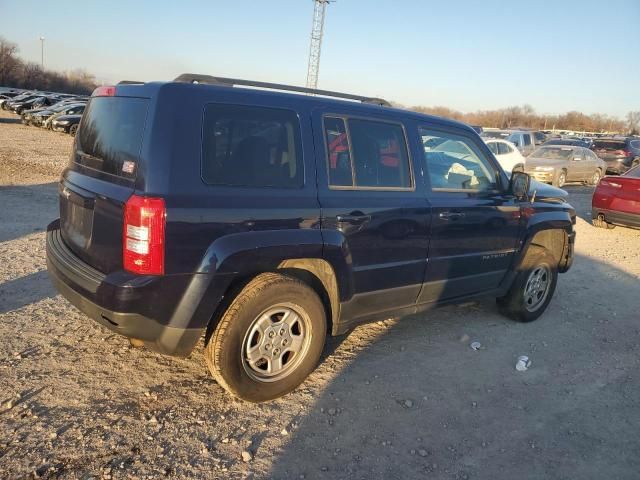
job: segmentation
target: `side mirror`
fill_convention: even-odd
[[[510,184],[510,191],[514,196],[520,200],[527,199],[530,185],[531,179],[529,175],[523,172],[517,171],[513,171],[511,175]]]

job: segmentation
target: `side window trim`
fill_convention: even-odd
[[[409,145],[407,131],[405,126],[402,122],[374,117],[347,114],[331,113],[323,113],[321,117],[322,121],[322,133],[325,149],[324,159],[327,170],[327,187],[331,190],[354,191],[416,191],[416,186],[413,165],[412,153]],[[404,147],[407,154],[408,171],[410,187],[383,187],[361,186],[356,186],[356,172],[349,124],[348,119],[355,119],[399,126],[403,133],[404,143]],[[349,151],[352,179],[352,186],[330,184],[329,159],[329,146],[327,142],[325,127],[325,118],[341,119],[344,122]]]
[[[439,125],[431,125],[427,123],[417,123],[417,130],[419,137],[419,143],[423,150],[422,143],[420,132],[422,130],[439,133],[445,135],[456,135],[462,137],[470,143],[478,150],[482,157],[488,164],[493,172],[496,184],[496,188],[487,190],[470,189],[434,188],[431,183],[428,165],[424,156],[424,149],[422,152],[422,168],[426,168],[424,176],[428,183],[427,188],[427,193],[432,195],[449,194],[500,194],[504,193],[504,187],[502,183],[502,177],[500,174],[500,170],[490,157],[485,154],[479,144],[465,131],[454,128],[446,128]]]

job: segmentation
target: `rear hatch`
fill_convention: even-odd
[[[625,140],[596,140],[594,143],[594,151],[603,161],[616,161],[621,158],[626,158],[627,154],[625,150]]]
[[[87,263],[102,272],[107,273],[122,269],[122,244],[124,204],[134,192],[137,173],[142,162],[141,151],[149,102],[148,98],[108,96],[98,96],[91,99],[84,113],[75,141],[70,165],[63,174],[60,186],[60,223],[62,237],[69,248]]]

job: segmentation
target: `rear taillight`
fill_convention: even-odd
[[[123,240],[123,265],[125,270],[138,274],[160,275],[164,274],[164,254],[166,209],[164,199],[132,195],[125,204],[124,217]]]

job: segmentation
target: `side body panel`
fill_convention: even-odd
[[[413,162],[415,138],[407,132],[413,128],[411,120],[399,115],[381,113],[364,115],[359,109],[345,105],[339,108],[317,108],[312,114],[318,178],[318,196],[322,210],[322,231],[325,248],[324,257],[334,265],[340,256],[345,256],[347,269],[345,277],[338,276],[338,284],[346,283],[348,287],[340,286],[340,324],[344,328],[372,315],[384,315],[385,310],[391,312],[401,308],[414,306],[424,278],[430,233],[430,209],[424,193],[421,177],[422,172],[412,164],[413,186],[407,190],[333,188],[329,186],[327,151],[324,137],[323,120],[324,115],[350,117],[394,123],[403,126],[408,141],[409,161]]]

